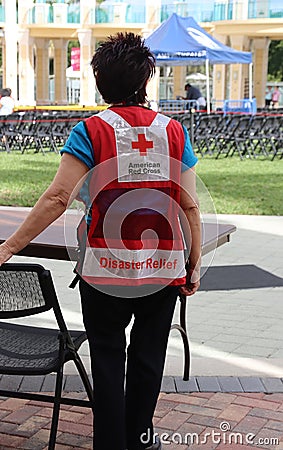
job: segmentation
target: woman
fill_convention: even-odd
[[[81,256],[76,269],[80,280],[80,290],[84,322],[89,341],[94,385],[94,450],[118,450],[161,449],[161,444],[154,434],[152,420],[160,389],[169,333],[176,300],[180,291],[186,295],[193,295],[199,287],[201,242],[200,219],[195,186],[195,166],[197,159],[193,153],[187,132],[179,123],[144,107],[146,100],[146,86],[155,69],[154,57],[139,36],[129,33],[119,33],[99,46],[91,62],[98,89],[110,108],[75,125],[63,149],[60,167],[51,185],[39,200],[22,226],[0,248],[0,264],[8,260],[65,211],[75,187],[83,177],[88,179],[79,193],[87,205],[86,219],[79,228]],[[126,351],[125,328],[134,317],[127,355],[127,368],[125,373]],[[185,269],[184,249],[180,226],[181,219],[189,255]]]
[[[12,92],[10,88],[5,88],[0,91],[0,115],[8,115],[12,114],[14,109],[15,103],[14,99],[10,96]]]

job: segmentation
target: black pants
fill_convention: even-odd
[[[94,450],[140,450],[152,444],[152,435],[153,431],[152,420],[160,389],[162,378],[168,338],[173,314],[178,293],[178,287],[166,287],[156,293],[145,297],[123,298],[109,296],[81,281],[80,286],[84,323],[89,341],[94,387]],[[127,350],[127,370],[125,379],[126,345],[125,329],[130,322],[134,314],[134,322],[131,331],[130,344]],[[145,439],[150,435],[149,442]],[[143,438],[141,443],[141,434]]]

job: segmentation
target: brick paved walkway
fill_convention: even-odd
[[[239,449],[244,450],[254,448],[283,449],[283,393],[265,394],[264,392],[254,393],[193,392],[184,394],[162,392],[160,396],[154,419],[156,430],[164,441],[163,450],[204,450],[209,449],[230,450]],[[47,450],[47,445],[50,427],[51,405],[37,402],[15,399],[2,399],[0,401],[0,450],[17,449]],[[83,449],[92,449],[92,415],[89,409],[71,406],[62,406],[58,430],[56,450]],[[77,393],[72,395],[81,396],[84,394]]]

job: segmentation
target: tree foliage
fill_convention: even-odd
[[[80,44],[78,40],[72,40],[68,42],[67,59],[68,63],[67,63],[69,68],[70,65],[71,67],[71,51],[73,47],[80,47]]]
[[[270,81],[283,81],[283,40],[279,41],[272,41],[270,44],[269,50],[268,65],[268,73]]]

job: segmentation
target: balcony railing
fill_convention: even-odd
[[[175,13],[179,15],[184,17],[193,16],[196,21],[201,22],[208,22],[213,20],[213,9],[207,7],[207,5],[203,2],[193,3],[175,2],[171,4],[162,5],[161,7],[160,16],[161,22],[169,18],[172,13]]]
[[[169,4],[163,4],[158,12],[161,22],[169,18],[172,13],[176,13],[184,17],[193,16],[197,22],[205,22],[229,20],[243,20],[255,18],[283,18],[283,3],[278,0],[240,0],[228,1],[224,0],[208,1],[173,1]],[[104,24],[137,23],[146,24],[146,8],[145,1],[137,5],[134,0],[108,1],[94,7],[89,17],[90,23]],[[68,3],[52,3],[42,2],[38,1],[30,11],[29,23],[46,24],[50,23],[67,24],[80,24],[80,6],[79,1]],[[0,5],[0,21],[4,21],[4,8]]]
[[[248,14],[248,18],[282,18],[283,16],[283,4],[280,5],[279,2],[275,2],[266,0],[250,0],[249,3]]]
[[[145,5],[137,5],[119,2],[110,4],[97,6],[92,12],[91,17],[91,23],[146,23],[146,10]]]
[[[247,8],[247,2],[234,0],[234,2],[219,1],[215,1],[213,6],[210,2],[187,3],[181,2],[175,2],[171,4],[163,5],[161,8],[161,21],[166,20],[173,12],[185,17],[192,15],[197,22],[204,22],[228,20],[245,20],[249,18],[283,18],[283,2],[282,7],[279,1],[262,0],[249,0]]]
[[[79,3],[70,4],[60,3],[46,4],[48,3],[37,3],[29,12],[29,23],[32,24],[38,24],[38,25],[55,23],[60,24],[73,24],[71,23],[80,24],[80,8]]]
[[[0,5],[0,22],[5,22],[5,9],[3,5]]]

